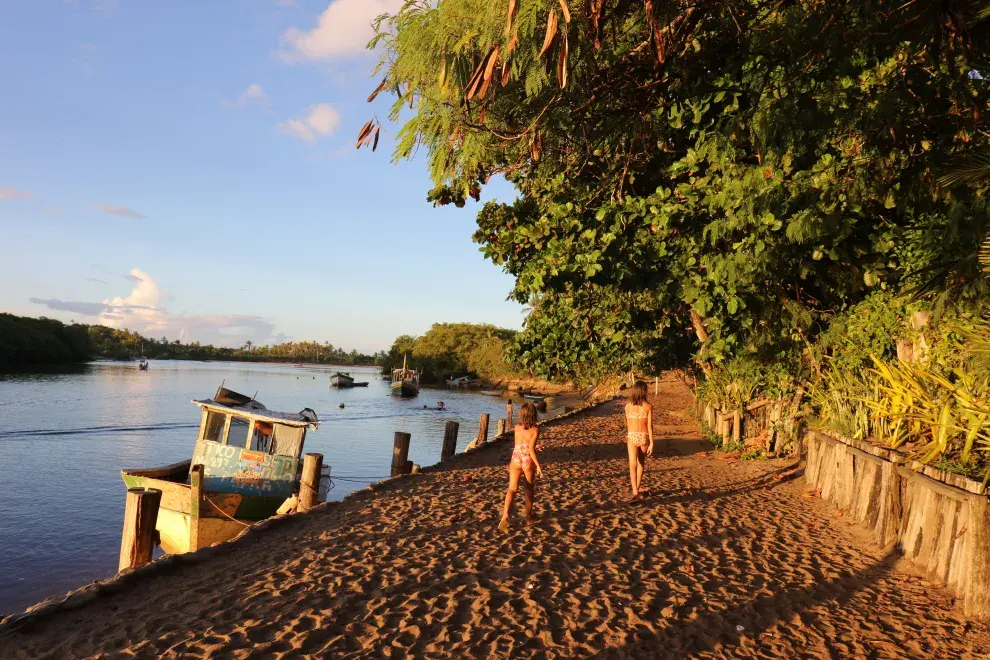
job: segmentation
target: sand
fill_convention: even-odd
[[[627,471],[621,410],[615,401],[543,428],[545,479],[539,486],[535,524],[526,528],[517,515],[508,534],[495,533],[510,446],[501,442],[455,459],[440,470],[414,475],[255,536],[230,553],[197,565],[180,565],[76,611],[61,613],[0,638],[0,657],[292,657],[304,654],[332,657],[539,657],[978,658],[990,654],[990,627],[966,620],[949,593],[912,574],[872,545],[861,529],[835,516],[835,510],[812,496],[792,463],[783,461],[735,461],[695,453],[705,448],[685,410],[691,398],[677,381],[664,381],[657,403],[660,457],[650,461],[644,483],[652,491],[643,501],[627,502]]]

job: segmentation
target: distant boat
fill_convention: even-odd
[[[529,400],[538,402],[542,401],[546,398],[545,395],[533,394],[522,394],[523,397]]]
[[[213,399],[192,401],[201,409],[201,418],[192,459],[159,468],[121,470],[121,477],[128,488],[147,487],[162,490],[162,497],[156,526],[162,548],[168,554],[184,553],[234,538],[252,523],[272,516],[286,499],[299,491],[299,475],[306,432],[318,428],[319,422],[315,412],[305,407],[299,414],[270,411],[255,399],[226,389],[221,385]],[[202,466],[202,480],[198,490],[193,490],[191,465]]]
[[[480,394],[484,395],[493,396],[502,396],[504,390],[480,390]]]
[[[457,387],[461,386],[465,386],[471,383],[471,380],[469,376],[463,376],[461,377],[448,379],[445,383],[449,386]]]
[[[354,386],[354,378],[348,373],[338,371],[330,377],[330,382],[332,387],[341,388],[346,388]]]
[[[405,397],[414,397],[418,395],[420,388],[420,374],[415,371],[407,368],[406,356],[404,355],[403,365],[402,369],[393,369],[390,388],[393,395],[399,395]]]

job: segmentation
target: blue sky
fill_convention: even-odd
[[[37,0],[5,3],[0,32],[0,234],[0,311],[127,327],[156,336],[237,345],[244,341],[327,340],[338,346],[370,351],[388,346],[397,334],[421,334],[435,321],[490,322],[517,329],[523,318],[519,305],[505,301],[512,279],[484,259],[471,239],[478,205],[435,209],[424,200],[430,184],[423,160],[391,164],[391,136],[383,134],[377,153],[353,148],[358,129],[375,112],[384,117],[390,99],[364,102],[378,81],[369,78],[376,59],[360,47],[371,37],[370,18],[400,6],[402,0],[230,0],[151,2],[134,0]],[[511,199],[513,192],[505,182],[490,184],[482,199]]]

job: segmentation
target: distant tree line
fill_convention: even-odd
[[[376,356],[359,353],[355,350],[346,351],[327,342],[285,342],[274,345],[256,345],[249,340],[240,348],[221,347],[195,342],[184,344],[178,340],[154,339],[126,329],[116,329],[98,325],[74,324],[68,325],[54,319],[20,317],[9,314],[0,314],[0,366],[40,365],[82,362],[96,358],[121,359],[137,359],[142,356],[151,359],[211,360],[245,361],[302,362],[348,365],[376,365]]]
[[[93,346],[86,326],[77,324],[67,325],[53,319],[20,317],[5,313],[0,313],[0,366],[44,365],[83,362],[92,358]]]
[[[398,336],[389,351],[380,353],[376,363],[382,366],[383,373],[389,374],[391,370],[402,366],[404,355],[408,360],[409,367],[420,371],[424,380],[428,382],[438,382],[453,376],[470,375],[489,380],[514,377],[524,372],[519,366],[509,361],[506,356],[507,350],[517,332],[488,324],[452,323],[435,323],[424,335],[417,337],[406,335]]]

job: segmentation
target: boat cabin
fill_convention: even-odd
[[[281,413],[248,404],[235,405],[210,399],[192,401],[202,410],[200,426],[191,464],[202,464],[204,468],[204,487],[206,491],[283,498],[291,497],[300,466],[300,460],[307,430],[317,428],[319,423],[315,413],[308,408],[298,413]]]

